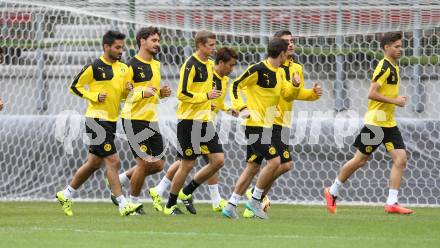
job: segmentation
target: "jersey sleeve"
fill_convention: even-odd
[[[185,63],[182,67],[180,74],[179,87],[179,89],[177,93],[177,98],[181,101],[189,103],[202,103],[208,101],[208,95],[207,93],[203,93],[191,92],[190,90],[193,83],[193,79],[195,75],[195,70],[194,66]]]
[[[93,92],[85,89],[85,86],[92,82],[94,78],[93,74],[93,70],[91,65],[89,65],[84,67],[81,71],[74,79],[70,86],[69,90],[71,93],[88,100],[94,102],[98,102],[98,100],[99,92]]]
[[[297,96],[300,88],[300,86],[294,86],[291,82],[287,80],[285,71],[283,70],[281,70],[282,85],[281,90],[281,97],[285,100],[289,102],[294,100]]]
[[[216,110],[220,110],[226,112],[230,110],[232,108],[226,104],[225,103],[225,98],[228,91],[227,87],[228,81],[228,79],[224,81],[222,81],[222,95],[219,97],[218,102],[216,108]]]
[[[257,83],[258,79],[258,72],[256,69],[256,65],[251,65],[232,83],[230,89],[231,101],[234,109],[240,111],[245,108],[247,106],[243,99],[242,94],[241,94],[244,89],[249,86],[254,85]]]
[[[312,90],[314,89],[305,89],[304,86],[305,82],[304,81],[304,77],[302,69],[302,67],[299,68],[301,68],[298,72],[300,79],[300,84],[298,94],[296,98],[296,100],[311,101],[313,101],[319,99],[319,96]]]
[[[384,62],[384,60],[382,60],[377,66],[373,74],[372,81],[373,82],[378,83],[381,87],[386,82],[390,74],[390,68],[388,68]]]
[[[129,96],[130,98],[131,102],[132,101],[134,100],[134,91],[128,91],[126,88],[126,84],[129,83],[133,83],[133,70],[131,66],[128,66],[127,71],[127,73],[123,83],[123,87],[122,100],[124,100],[128,99]],[[133,94],[133,95],[130,96],[130,94]]]
[[[222,92],[222,96],[215,100],[218,100],[215,102],[216,104],[215,110],[218,111],[218,110],[226,112],[230,110],[230,107],[226,104],[225,103],[225,96],[226,92]]]

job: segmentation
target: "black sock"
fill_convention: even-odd
[[[186,195],[192,194],[195,190],[200,184],[199,184],[193,180],[192,180],[187,186],[183,188],[182,192]]]
[[[169,208],[177,204],[177,198],[178,196],[172,193],[170,193],[169,196],[168,203],[167,201],[166,207]]]

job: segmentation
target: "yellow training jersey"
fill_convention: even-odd
[[[79,74],[75,78],[70,87],[70,92],[88,100],[89,104],[85,116],[92,118],[99,118],[105,120],[114,122],[118,120],[120,105],[125,89],[126,79],[128,68],[125,64],[119,61],[112,63],[105,60],[103,56],[102,56],[89,65],[85,66]],[[99,93],[106,93],[107,96],[104,102],[99,102],[98,97]],[[84,89],[86,85],[89,89]]]
[[[213,82],[213,71],[214,63],[212,60],[202,61],[195,53],[192,56],[188,58],[182,66],[180,72],[180,78],[177,91],[178,105],[177,114],[177,118],[183,120],[183,119],[205,121],[211,121],[211,100],[208,99],[208,93],[212,90]]]
[[[250,112],[250,117],[245,120],[241,125],[264,127],[268,128],[272,127],[277,111],[277,105],[279,104],[280,98],[284,98],[288,101],[292,101],[299,90],[286,80],[285,72],[281,67],[275,68],[270,65],[267,60],[266,60],[250,66],[246,70],[242,75],[235,80],[231,86],[231,99],[234,109],[240,110],[247,108]],[[245,104],[240,93],[243,89],[247,100],[247,104]]]
[[[300,85],[298,86],[298,90],[294,98],[296,100],[312,101],[318,99],[320,96],[316,95],[312,89],[304,89],[304,78],[302,65],[294,62],[292,59],[288,60],[281,66],[284,70],[286,75],[286,79],[290,82],[292,82],[292,76],[299,76],[300,80]],[[278,113],[273,124],[279,125],[290,128],[292,124],[292,113],[294,105],[294,101],[288,101],[281,97],[277,108]]]
[[[125,119],[146,121],[153,122],[157,122],[157,106],[160,96],[160,82],[161,78],[160,71],[160,62],[154,59],[150,61],[146,61],[137,55],[128,62],[128,81],[133,83],[133,91],[128,96],[125,102],[121,115],[121,117]],[[148,87],[153,87],[157,89],[157,94],[147,98],[143,98],[143,91]]]
[[[229,77],[225,76],[222,77],[217,74],[214,69],[213,86],[213,88],[215,88],[220,91],[221,91],[221,96],[215,99],[211,100],[212,104],[215,104],[215,108],[213,112],[212,117],[214,120],[216,113],[217,115],[218,111],[222,111],[226,112],[230,110],[230,106],[226,105],[224,101],[225,101],[225,98],[227,90],[229,79]]]
[[[400,74],[398,65],[394,65],[387,59],[385,58],[380,61],[375,70],[373,74],[372,82],[378,83],[381,87],[379,88],[378,92],[383,95],[390,98],[397,98],[399,93],[400,81]],[[393,127],[397,125],[394,117],[395,109],[395,104],[386,103],[372,100],[368,100],[368,110],[364,118],[365,125],[367,124],[384,127]]]

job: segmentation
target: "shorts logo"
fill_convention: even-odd
[[[283,157],[287,159],[287,157],[288,159],[290,155],[288,151],[284,151],[283,153]]]
[[[253,154],[252,154],[248,160],[248,162],[253,162],[257,157],[257,155]]]
[[[268,149],[270,155],[275,155],[276,153],[276,149],[274,147],[270,147],[269,150]]]
[[[148,149],[146,145],[141,145],[140,147],[140,151],[144,153],[147,152]]]
[[[394,148],[394,146],[392,142],[389,142],[385,143],[386,150],[389,151],[393,150]]]
[[[367,153],[371,153],[373,149],[372,146],[367,146],[366,145],[365,150]]]
[[[191,148],[189,148],[185,150],[185,154],[186,156],[190,156],[193,155],[193,152]]]
[[[111,144],[105,144],[104,146],[104,150],[107,152],[111,151],[112,147]]]
[[[200,148],[201,152],[201,154],[210,154],[210,152],[207,146],[206,145],[202,145]]]

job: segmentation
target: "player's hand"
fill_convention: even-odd
[[[133,84],[131,82],[127,82],[125,86],[126,90],[128,91],[132,91],[133,89]]]
[[[292,79],[292,84],[296,87],[298,87],[300,85],[301,81],[299,75],[295,73],[293,73],[291,77]]]
[[[240,117],[244,119],[249,118],[250,116],[250,111],[246,108],[242,110],[241,110],[239,114]]]
[[[2,100],[0,98],[0,112],[2,110],[4,105],[3,104]]]
[[[157,91],[157,89],[153,87],[149,86],[150,87],[146,87],[143,91],[143,98],[148,98],[155,95]]]
[[[211,104],[211,111],[214,111],[216,107],[216,104],[212,103]]]
[[[398,96],[395,100],[395,105],[399,106],[400,107],[404,107],[406,104],[407,97],[405,96]]]
[[[160,90],[160,95],[162,98],[169,97],[171,94],[171,89],[168,85],[164,85]]]
[[[221,91],[214,89],[212,91],[208,93],[208,99],[215,99],[221,96]]]
[[[99,102],[104,102],[107,96],[107,93],[103,92],[101,92],[100,94],[99,92],[98,99]]]
[[[238,117],[240,113],[240,112],[236,110],[231,108],[232,109],[230,109],[226,112],[234,117]]]
[[[315,94],[319,96],[320,98],[323,94],[322,87],[318,84],[314,83],[312,88]]]

